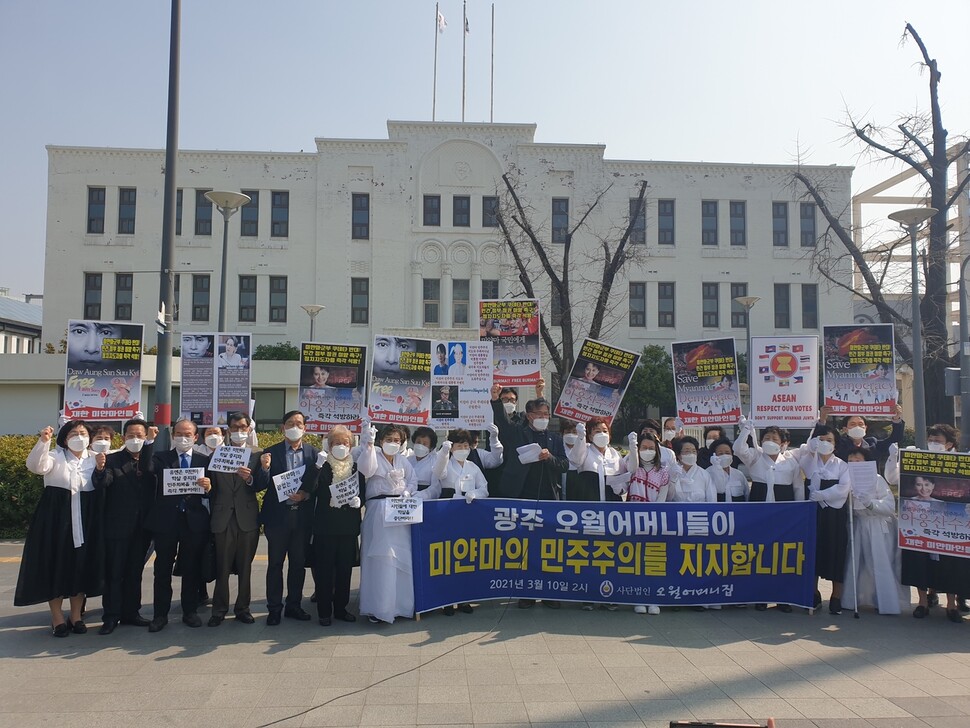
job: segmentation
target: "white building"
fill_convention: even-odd
[[[0,354],[26,354],[40,352],[42,315],[41,306],[28,302],[35,296],[30,296],[26,302],[9,297],[9,289],[0,287]]]

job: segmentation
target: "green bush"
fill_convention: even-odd
[[[42,477],[29,472],[26,467],[27,456],[38,440],[36,436],[20,435],[0,436],[0,538],[20,538],[24,536],[34,511],[44,488]]]

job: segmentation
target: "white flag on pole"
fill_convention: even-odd
[[[439,33],[443,33],[447,27],[447,22],[444,15],[439,11],[437,14],[437,24]]]

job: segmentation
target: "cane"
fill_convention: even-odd
[[[850,490],[847,500],[847,505],[849,509],[849,523],[850,553],[853,582],[854,619],[859,619],[858,588],[858,574],[854,538],[854,523],[853,512],[854,508],[852,491]]]

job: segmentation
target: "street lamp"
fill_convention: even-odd
[[[753,370],[752,365],[752,343],[751,332],[750,311],[757,302],[761,300],[759,296],[741,296],[732,299],[745,309],[746,315],[745,319],[746,339],[747,377],[749,396],[749,414],[753,401],[752,394],[753,378],[752,374]]]
[[[229,191],[218,191],[214,190],[205,193],[205,198],[215,205],[224,218],[224,230],[222,251],[218,324],[218,331],[223,333],[226,329],[225,306],[227,267],[228,227],[230,217],[242,206],[250,202],[251,198],[245,194]]]
[[[310,319],[310,342],[314,342],[314,324],[315,318],[321,311],[325,309],[325,305],[313,304],[301,305],[301,307],[308,315]]]
[[[918,278],[917,231],[923,223],[937,213],[937,209],[930,207],[915,207],[894,212],[887,216],[908,232],[911,243],[911,302],[913,361],[914,380],[913,385],[913,394],[915,439],[917,448],[926,449],[925,396],[924,392],[923,353],[919,304]]]
[[[960,426],[961,438],[960,449],[965,452],[970,451],[970,427],[967,419],[970,415],[970,335],[968,317],[966,282],[966,267],[970,259],[970,254],[963,259],[960,268],[959,294],[960,334],[960,344],[959,348],[960,362],[960,372],[961,414]]]

